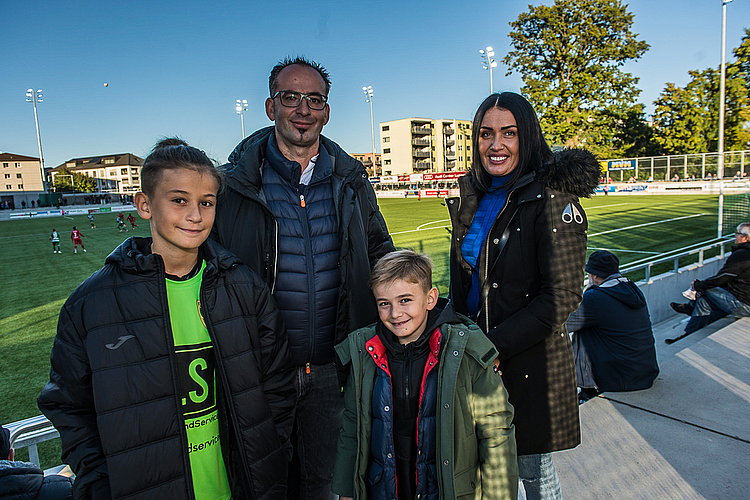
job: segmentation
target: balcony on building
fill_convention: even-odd
[[[451,147],[455,145],[455,140],[449,139],[445,141],[445,146],[447,147]]]
[[[450,170],[456,167],[456,161],[454,160],[449,160],[445,162],[445,167]]]
[[[411,129],[412,133],[415,134],[425,135],[430,134],[432,133],[432,129],[428,127],[417,126],[413,126]]]
[[[413,165],[413,169],[415,172],[420,171],[430,170],[431,168],[431,163],[429,162],[414,162]]]
[[[430,151],[417,150],[413,150],[412,152],[412,156],[418,158],[427,158],[431,156]]]
[[[456,158],[456,153],[452,151],[447,151],[445,154],[445,158],[448,160],[455,160]]]
[[[429,146],[430,144],[430,140],[428,139],[423,139],[413,138],[412,141],[412,145],[419,146]]]
[[[443,134],[446,135],[452,135],[455,133],[455,129],[449,126],[443,128]]]

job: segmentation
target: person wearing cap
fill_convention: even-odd
[[[614,392],[640,390],[649,388],[659,373],[653,333],[648,309],[644,295],[636,284],[619,273],[619,258],[614,254],[605,250],[592,252],[585,267],[589,280],[589,284],[583,295],[583,299],[578,309],[570,315],[566,323],[569,331],[573,332],[573,344],[576,368],[577,384],[581,389],[581,400],[606,391]]]
[[[33,463],[18,461],[14,461],[15,452],[11,445],[9,430],[0,426],[0,500],[10,499],[27,500],[67,500],[72,499],[72,479],[64,476],[53,474],[45,477],[43,471]]]

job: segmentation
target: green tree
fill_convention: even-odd
[[[717,151],[720,91],[720,70],[711,68],[701,71],[689,71],[691,79],[683,89],[673,83],[668,83],[655,103],[654,123],[656,140],[662,147],[665,154],[682,154]],[[750,50],[750,40],[747,33],[742,45],[733,52],[739,57],[737,61],[726,65],[725,150],[740,150],[750,148],[750,96],[744,67],[750,66],[747,55]]]
[[[67,167],[63,167],[57,175],[55,176],[53,185],[55,192],[86,192],[88,193],[96,191],[96,182],[94,179],[82,174],[78,172],[71,172]]]
[[[529,12],[521,13],[516,21],[511,22],[511,50],[504,59],[510,74],[514,71],[522,75],[524,85],[521,90],[530,99],[540,117],[545,134],[552,143],[570,146],[584,145],[595,153],[610,154],[631,147],[621,142],[630,134],[625,130],[643,110],[635,105],[640,91],[636,86],[639,79],[620,69],[626,62],[640,58],[650,46],[632,33],[633,16],[619,0],[556,0],[552,6],[529,6]]]

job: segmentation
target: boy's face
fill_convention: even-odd
[[[389,283],[385,283],[375,287],[373,291],[375,296],[380,320],[385,326],[390,331],[398,338],[401,344],[407,344],[418,339],[424,331],[427,321],[428,311],[433,309],[437,303],[438,293],[437,288],[433,287],[426,293],[420,284],[408,282],[400,279]]]
[[[166,262],[171,259],[184,259],[186,255],[197,255],[198,248],[209,236],[214,221],[218,184],[210,175],[183,168],[164,170],[151,198],[139,191],[135,198],[135,204],[141,218],[150,220],[152,239],[152,252],[162,255]]]

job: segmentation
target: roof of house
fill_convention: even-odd
[[[78,158],[73,158],[58,166],[51,170],[56,171],[63,168],[68,168],[71,170],[82,170],[96,168],[101,168],[123,166],[142,166],[144,159],[130,153],[121,153],[119,154],[112,154]],[[104,163],[104,160],[114,159],[114,163]],[[75,166],[68,166],[73,163]]]
[[[0,152],[0,161],[4,160],[21,161],[34,161],[38,162],[39,158],[5,152]]]

